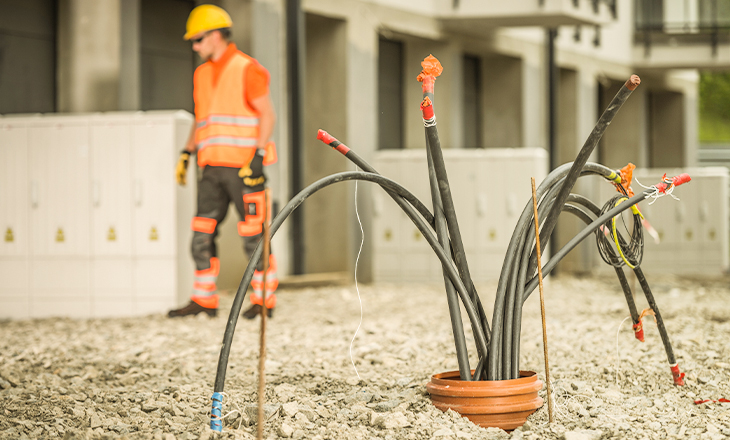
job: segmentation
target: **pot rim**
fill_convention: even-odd
[[[516,379],[485,381],[461,381],[459,371],[450,371],[433,375],[430,382],[425,386],[429,393],[438,396],[485,397],[494,397],[516,395],[533,394],[537,395],[537,392],[542,389],[543,382],[537,378],[537,374],[533,371],[520,371],[520,378]]]

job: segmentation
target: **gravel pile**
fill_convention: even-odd
[[[686,371],[686,387],[674,387],[658,332],[650,317],[645,318],[646,343],[635,341],[627,308],[617,280],[608,278],[554,278],[546,281],[546,296],[550,358],[556,408],[556,423],[548,425],[547,403],[521,428],[509,434],[496,428],[481,429],[453,412],[443,413],[433,407],[424,388],[432,374],[458,368],[442,285],[362,285],[363,323],[352,346],[352,365],[349,346],[360,320],[360,307],[355,286],[281,290],[276,312],[267,329],[266,396],[266,438],[323,439],[529,439],[686,438],[717,439],[730,437],[730,403],[694,404],[695,400],[730,398],[730,288],[726,280],[691,280],[648,275],[664,317],[682,371]],[[0,322],[0,438],[6,439],[246,439],[255,438],[257,409],[258,321],[239,321],[227,374],[224,434],[212,434],[207,423],[219,349],[227,315],[212,319],[203,316],[172,320],[162,316],[129,319],[87,320],[53,319]],[[523,324],[521,369],[537,371],[544,381],[539,301],[535,294],[526,302]],[[495,284],[478,286],[486,308],[490,310]],[[640,310],[648,306],[640,293],[636,302]],[[231,296],[224,297],[223,308],[229,307]]]

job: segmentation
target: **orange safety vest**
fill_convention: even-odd
[[[239,51],[236,51],[221,72],[216,84],[213,79],[213,66],[208,63],[204,63],[196,69],[194,77],[194,92],[196,125],[195,140],[198,150],[197,155],[198,165],[202,167],[206,165],[235,167],[239,168],[249,164],[254,155],[259,132],[259,120],[257,112],[249,106],[244,97],[244,89],[246,68],[254,61]]]

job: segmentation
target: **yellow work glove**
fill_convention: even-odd
[[[183,150],[180,155],[179,159],[176,166],[176,179],[178,184],[185,187],[186,181],[186,176],[188,164],[191,153],[186,150]]]
[[[266,178],[263,172],[263,159],[265,152],[263,149],[257,149],[256,153],[248,165],[241,168],[239,172],[239,177],[243,178],[244,185],[248,187],[254,187],[262,185],[266,182]]]

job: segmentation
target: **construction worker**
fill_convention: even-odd
[[[265,177],[263,167],[276,161],[275,147],[269,140],[273,131],[276,117],[269,94],[269,73],[256,60],[238,50],[235,44],[230,42],[232,21],[228,13],[217,6],[205,4],[196,7],[189,15],[184,39],[192,42],[192,48],[205,61],[194,72],[195,121],[188,140],[177,164],[176,177],[179,185],[185,185],[187,168],[190,156],[197,153],[197,165],[203,169],[198,188],[197,211],[192,221],[193,238],[191,248],[196,268],[191,300],[187,306],[168,312],[169,317],[192,316],[202,312],[216,317],[219,300],[216,283],[220,265],[217,256],[215,240],[219,226],[226,216],[230,202],[234,203],[241,220],[238,224],[238,233],[243,237],[245,253],[251,256],[263,233]],[[260,261],[252,281],[251,307],[242,314],[245,318],[252,319],[261,312],[263,304],[263,261]],[[266,278],[267,288],[266,309],[270,317],[276,304],[275,291],[278,285],[275,259],[272,254]]]

